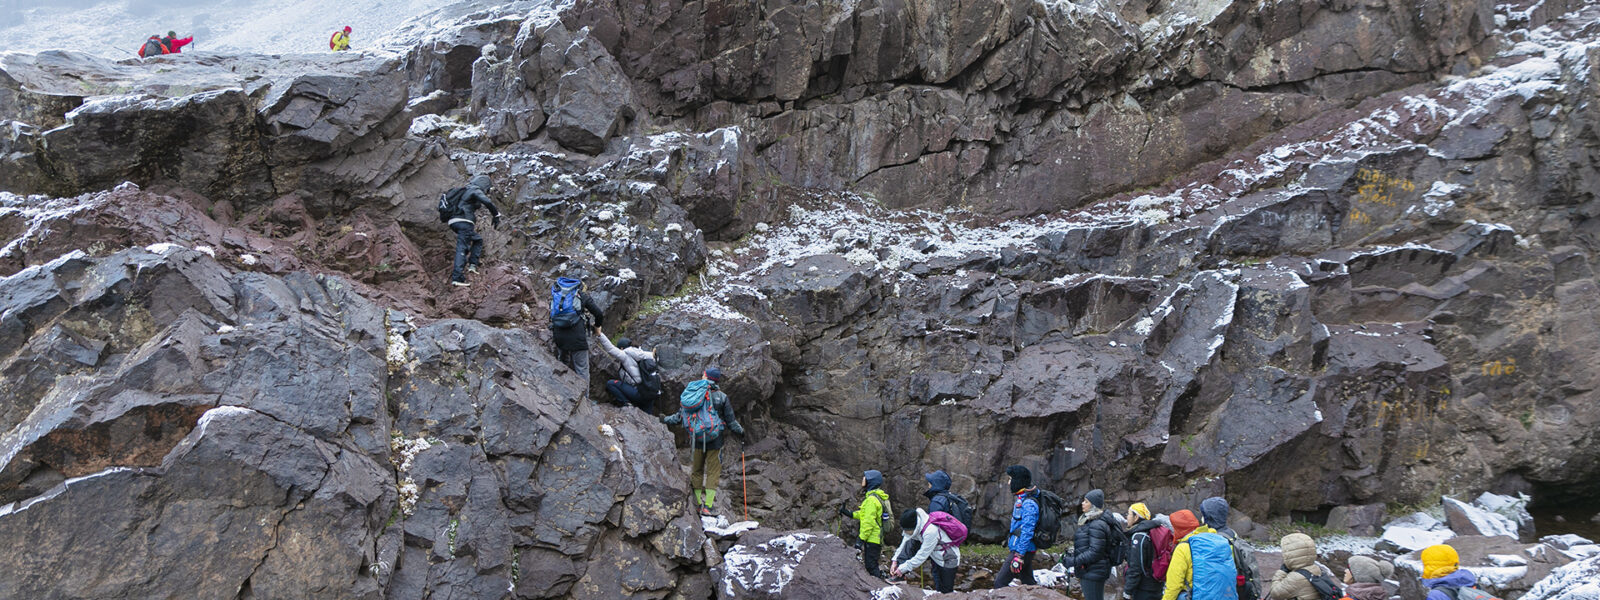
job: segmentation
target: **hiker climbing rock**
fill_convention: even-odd
[[[1238,598],[1238,585],[1230,540],[1210,527],[1202,524],[1190,510],[1181,510],[1170,516],[1174,534],[1178,538],[1166,576],[1166,582],[1162,600],[1178,600],[1181,594],[1187,593],[1189,598],[1203,598],[1217,600],[1254,600]]]
[[[349,49],[352,29],[348,24],[341,30],[334,33],[330,38],[329,45],[331,50],[336,51],[345,51]]]
[[[883,522],[887,515],[891,514],[889,496],[881,487],[884,481],[881,472],[874,470],[868,470],[863,473],[862,485],[863,497],[858,509],[850,513],[846,507],[839,508],[841,516],[852,517],[858,521],[858,544],[862,551],[862,558],[867,572],[874,577],[884,578],[879,566],[879,560],[881,555]]]
[[[456,235],[455,254],[451,276],[451,284],[466,287],[465,275],[467,271],[475,273],[480,265],[483,251],[483,239],[475,230],[475,214],[480,207],[488,210],[492,216],[492,225],[498,229],[500,222],[500,212],[490,199],[487,193],[492,187],[492,180],[486,175],[477,175],[472,178],[466,186],[454,188],[441,195],[437,207],[440,220],[448,225]]]
[[[193,36],[182,38],[178,38],[175,31],[169,31],[166,36],[162,39],[167,48],[167,53],[172,54],[176,54],[180,53],[182,47],[193,42]]]
[[[587,395],[589,376],[588,334],[591,329],[604,321],[604,313],[585,291],[584,281],[574,278],[562,277],[552,284],[551,295],[550,327],[558,358],[576,373],[584,383],[584,394]]]
[[[1158,600],[1161,595],[1167,567],[1170,562],[1174,543],[1172,531],[1154,519],[1144,503],[1133,503],[1127,513],[1129,545],[1126,561],[1128,565],[1124,581],[1125,596],[1133,600]]]
[[[713,366],[703,371],[703,378],[689,383],[680,397],[680,411],[661,417],[662,424],[684,426],[688,431],[692,448],[690,484],[703,516],[711,516],[721,472],[720,451],[724,444],[724,434],[727,430],[742,437],[746,432],[736,419],[727,396],[720,389],[718,384],[722,378],[721,370]]]
[[[942,593],[953,592],[956,571],[960,561],[959,545],[966,539],[968,528],[952,514],[940,511],[930,513],[918,508],[902,512],[899,521],[903,532],[901,544],[891,565],[890,576],[897,579],[917,570],[925,561],[931,560],[933,564],[931,571],[935,590]]]
[[[623,337],[613,344],[599,327],[595,327],[595,333],[605,350],[620,363],[616,379],[607,380],[606,388],[614,403],[620,406],[634,405],[648,414],[655,414],[655,404],[662,390],[656,353],[652,350],[635,347],[629,338]]]
[[[1007,563],[996,574],[993,587],[997,589],[1008,586],[1014,578],[1028,585],[1037,585],[1032,567],[1036,549],[1034,541],[1035,531],[1040,519],[1040,509],[1037,490],[1032,484],[1031,471],[1022,465],[1014,465],[1007,468],[1006,473],[1009,477],[1008,489],[1015,498],[1006,545],[1010,553]]]
[[[1082,514],[1077,523],[1073,551],[1062,555],[1060,562],[1063,566],[1076,569],[1075,573],[1080,580],[1085,600],[1103,600],[1105,583],[1110,577],[1112,568],[1121,563],[1123,543],[1126,539],[1121,527],[1112,514],[1104,510],[1104,493],[1098,488],[1087,493],[1081,501]]]

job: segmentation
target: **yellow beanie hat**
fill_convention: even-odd
[[[1135,503],[1130,506],[1130,511],[1138,515],[1143,519],[1147,520],[1151,518],[1151,514],[1145,503]]]
[[[1443,577],[1458,570],[1459,556],[1456,550],[1450,546],[1441,544],[1428,547],[1421,552],[1421,560],[1424,566],[1422,577],[1426,579],[1433,579]]]

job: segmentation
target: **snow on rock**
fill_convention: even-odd
[[[1522,600],[1600,600],[1600,556],[1592,556],[1555,569],[1552,573],[1538,583],[1522,597]]]
[[[1533,518],[1526,508],[1531,501],[1531,497],[1519,493],[1516,497],[1485,492],[1474,499],[1473,504],[1504,517],[1516,525],[1519,531],[1531,533],[1533,529]]]
[[[702,516],[702,527],[706,534],[722,538],[735,537],[739,534],[757,528],[759,523],[753,521],[741,521],[731,523],[725,516],[718,516],[712,517]]]
[[[1379,544],[1386,543],[1404,551],[1417,550],[1441,543],[1456,535],[1436,519],[1425,513],[1418,512],[1385,524],[1383,534],[1379,540]]]
[[[1502,515],[1473,504],[1469,504],[1446,496],[1442,500],[1451,530],[1460,535],[1505,536],[1518,538],[1518,528],[1517,523]]]
[[[1070,577],[1063,565],[1058,564],[1049,569],[1038,569],[1034,570],[1034,576],[1039,585],[1047,587],[1056,587],[1065,585],[1068,581]],[[1012,585],[1019,585],[1021,580],[1013,580]]]
[[[793,578],[797,567],[816,543],[813,535],[806,533],[792,533],[752,547],[737,544],[724,555],[724,569],[723,586],[724,596],[735,597],[739,590],[778,596]]]

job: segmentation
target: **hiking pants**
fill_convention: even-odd
[[[701,448],[696,448],[692,451],[691,468],[691,489],[714,490],[718,489],[721,468],[720,459],[720,448],[708,450]]]
[[[462,221],[451,224],[450,228],[456,233],[456,247],[451,280],[455,282],[464,282],[464,269],[469,265],[476,266],[480,264],[483,248],[483,240],[481,236],[475,233],[475,223]]]
[[[1163,594],[1163,590],[1159,589],[1155,590],[1149,590],[1133,589],[1130,594],[1132,600],[1160,600]]]
[[[557,353],[559,359],[576,373],[584,383],[584,392],[586,396],[589,388],[589,353],[587,348],[576,350],[562,350],[558,348]]]
[[[655,415],[653,399],[646,400],[635,386],[624,383],[619,380],[614,379],[607,382],[606,389],[618,405],[625,405],[630,404],[651,415]]]
[[[930,568],[935,590],[942,593],[949,593],[953,592],[955,582],[956,566],[946,567],[941,567],[931,561],[928,561]]]
[[[1106,581],[1102,580],[1080,579],[1080,585],[1084,596],[1084,600],[1104,600]]]
[[[1037,585],[1033,572],[1033,560],[1036,552],[1028,552],[1023,555],[1021,572],[1016,574],[1012,573],[1009,566],[1010,554],[1006,555],[1007,564],[1003,564],[995,578],[994,589],[1006,588],[1014,578],[1027,585]]]
[[[864,540],[860,540],[864,565],[868,574],[876,578],[882,579],[884,576],[879,567],[879,561],[881,553],[882,545],[877,543],[868,542]]]

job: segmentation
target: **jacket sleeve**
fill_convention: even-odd
[[[903,566],[909,559],[914,554],[910,547],[917,542],[917,539],[909,535],[903,535],[901,544],[897,548],[893,561]]]
[[[734,433],[740,435],[744,435],[744,429],[738,421],[731,407],[731,402],[725,394],[719,391],[719,401],[717,405],[719,415],[727,424],[729,429]]]
[[[176,52],[184,46],[193,42],[193,36],[187,38],[175,39],[171,45],[173,52]]]
[[[478,205],[488,210],[493,217],[498,218],[501,212],[485,192],[474,187],[469,187],[469,198]]]
[[[881,540],[880,536],[882,505],[875,494],[867,493],[857,511],[852,515],[858,520],[860,531],[860,538],[868,541]]]
[[[940,531],[938,527],[929,523],[924,528],[920,537],[922,543],[919,552],[910,559],[901,565],[901,571],[913,570],[929,559],[933,552],[938,546],[940,542]]]
[[[1106,559],[1106,554],[1110,540],[1108,536],[1113,534],[1108,525],[1096,519],[1085,526],[1091,527],[1088,537],[1088,548],[1077,549],[1075,564],[1080,565],[1094,565]],[[1096,531],[1101,531],[1103,535],[1096,535]]]
[[[580,295],[583,308],[593,316],[596,324],[603,323],[605,319],[604,311],[592,300],[592,298],[586,293]]]
[[[682,426],[683,422],[683,415],[681,411],[676,411],[663,418],[662,422],[668,425],[675,426]]]
[[[1191,585],[1192,571],[1192,562],[1189,544],[1184,543],[1177,545],[1173,552],[1166,576],[1166,580],[1162,600],[1176,600],[1182,591]]]
[[[607,336],[603,335],[596,336],[607,353],[625,365],[629,362],[630,358],[622,350],[618,348],[611,342]]]
[[[1039,515],[1039,510],[1037,501],[1030,498],[1023,501],[1021,508],[1022,512],[1017,519],[1018,523],[1013,523],[1012,533],[1008,542],[1008,549],[1014,552],[1025,553],[1033,550],[1031,546]]]
[[[936,494],[930,501],[928,511],[929,514],[936,512],[943,512],[950,513],[949,506],[949,500],[945,494]]]

